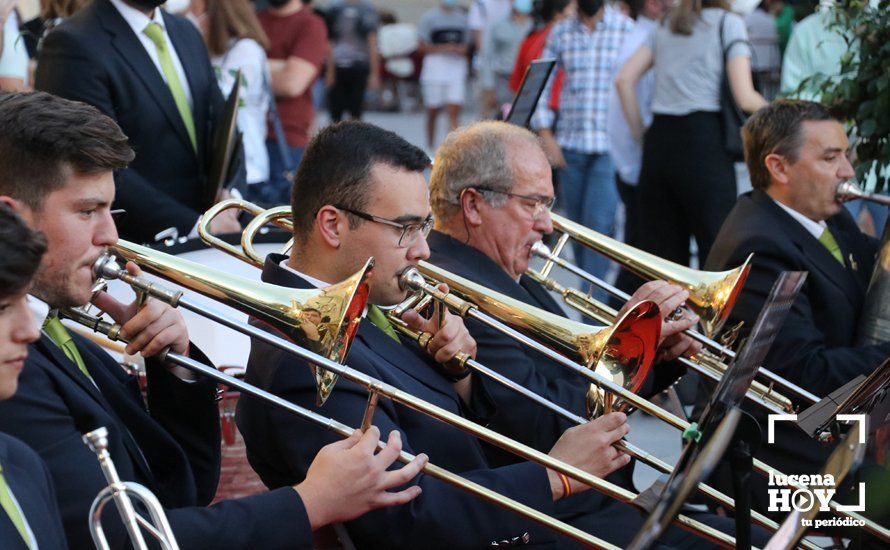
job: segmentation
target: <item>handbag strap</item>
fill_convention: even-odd
[[[292,161],[290,152],[285,135],[282,122],[277,109],[275,97],[270,85],[267,72],[263,70],[263,85],[270,98],[268,110],[268,116],[272,126],[277,146],[281,158],[284,166],[288,167],[292,166]],[[290,170],[285,170],[286,174]]]
[[[719,36],[722,52],[724,68],[724,73],[729,49],[738,43],[748,44],[750,48],[750,41],[740,38],[734,40],[727,45],[725,43],[724,34],[725,22],[728,12],[725,12],[721,17],[720,23]]]

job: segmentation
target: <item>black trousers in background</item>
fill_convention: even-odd
[[[639,247],[663,258],[685,265],[690,263],[689,240],[691,234],[697,240],[699,262],[704,262],[717,235],[737,196],[734,166],[723,147],[722,126],[719,113],[695,112],[683,116],[655,115],[652,125],[645,135],[640,180],[637,191]]]
[[[335,74],[335,83],[328,92],[328,108],[332,122],[337,122],[342,120],[344,112],[349,112],[352,119],[361,120],[365,92],[370,71],[368,65],[360,64],[347,67],[336,67]]]
[[[640,223],[637,186],[625,182],[617,172],[615,177],[617,190],[625,208],[624,243],[639,249],[639,227]],[[646,281],[628,270],[624,266],[621,266],[614,286],[631,295]],[[616,309],[620,309],[626,301],[615,296],[610,296],[609,303]]]

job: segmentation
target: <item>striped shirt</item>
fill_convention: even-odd
[[[592,31],[576,17],[569,18],[555,25],[549,35],[541,59],[554,58],[565,71],[565,79],[560,97],[559,120],[556,130],[556,140],[562,148],[584,153],[605,153],[609,151],[609,140],[607,132],[607,117],[610,93],[614,81],[617,59],[623,42],[633,28],[633,21],[612,7],[606,7],[602,18]],[[548,105],[553,81],[552,75],[538,103],[532,124],[535,129],[553,128],[555,114]]]

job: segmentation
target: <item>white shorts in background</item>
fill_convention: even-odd
[[[447,104],[458,105],[463,105],[465,94],[465,81],[462,79],[455,79],[454,81],[446,82],[422,82],[423,104],[428,108],[439,108]]]

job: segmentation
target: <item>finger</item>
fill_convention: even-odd
[[[390,433],[385,448],[379,452],[375,458],[375,460],[380,468],[380,472],[384,470],[396,460],[401,452],[402,446],[401,433],[395,430]]]
[[[355,449],[364,455],[371,455],[376,451],[380,436],[380,431],[376,426],[372,425],[365,432],[358,443],[355,445]]]
[[[135,263],[129,260],[125,265],[125,269],[133,276],[141,276],[142,272],[141,268]]]
[[[142,308],[137,311],[134,303],[128,306],[134,310],[134,315],[122,325],[123,336],[132,341],[136,339],[140,333],[153,323],[162,318],[165,314],[167,310],[162,303],[156,300],[149,298],[144,304]]]
[[[141,351],[144,357],[151,357],[159,353],[168,348],[173,348],[181,333],[181,328],[177,326],[168,326],[163,329],[153,338],[147,343]]]
[[[669,347],[663,349],[663,356],[662,361],[672,361],[681,355],[689,345],[689,341],[686,337],[681,338],[675,343]]]
[[[134,354],[141,351],[159,334],[169,326],[162,319],[158,319],[145,326],[142,326],[137,332],[130,328],[126,328],[129,324],[127,324],[122,332],[129,342],[126,347],[127,353]]]
[[[396,470],[386,472],[382,485],[385,490],[404,485],[412,480],[418,475],[428,462],[428,458],[426,454],[421,453],[404,466]]]
[[[414,330],[421,331],[425,331],[426,329],[427,320],[420,315],[416,310],[408,309],[402,316],[402,320],[405,321],[408,326]]]
[[[703,347],[702,343],[697,341],[693,340],[688,348],[683,352],[683,357],[690,358],[698,354],[702,351]]]
[[[462,343],[457,340],[452,340],[435,352],[434,357],[435,361],[442,364],[446,363],[456,356],[462,350]]]
[[[130,319],[135,311],[134,308],[130,313],[130,306],[120,302],[105,291],[100,291],[95,296],[91,302],[100,309],[105,312],[117,323],[124,323]]]
[[[360,441],[364,434],[361,429],[355,429],[352,434],[348,437],[327,445],[324,447],[327,448],[337,450],[347,450],[353,448]]]
[[[394,506],[404,504],[411,501],[422,493],[422,489],[418,485],[414,485],[402,491],[392,493],[383,491],[375,501],[373,505],[376,508]]]
[[[599,428],[609,431],[616,430],[623,425],[626,424],[626,415],[621,412],[614,412],[601,416],[595,423],[599,423]]]
[[[650,299],[649,296],[657,289],[667,284],[663,281],[655,280],[646,283],[639,287],[630,297],[624,305],[619,311],[618,316],[623,316],[628,311],[642,301]]]
[[[606,432],[606,437],[607,435],[609,445],[611,445],[625,437],[629,432],[629,427],[625,424],[616,429]]]

